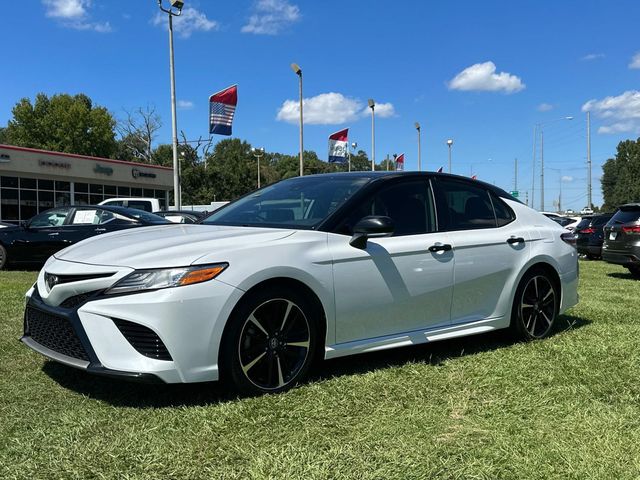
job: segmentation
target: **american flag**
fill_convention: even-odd
[[[231,135],[233,119],[237,103],[237,86],[235,85],[214,94],[210,98],[210,106],[209,129],[211,134]]]

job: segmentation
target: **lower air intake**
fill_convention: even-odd
[[[132,346],[137,351],[141,354],[147,357],[159,360],[172,361],[172,358],[164,344],[157,334],[150,329],[139,324],[119,319],[112,319],[114,323],[126,339]]]

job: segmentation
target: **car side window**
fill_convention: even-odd
[[[495,213],[498,228],[504,226],[512,222],[515,218],[515,214],[507,204],[496,195],[494,193],[490,193],[492,203]]]
[[[50,210],[33,217],[29,224],[30,228],[58,227],[63,225],[67,216],[69,212],[68,210]]]
[[[130,208],[151,212],[151,206],[149,202],[141,201],[133,201],[129,200],[127,205],[129,209]]]
[[[382,187],[358,205],[349,215],[338,229],[339,233],[351,234],[355,224],[364,217],[373,215],[390,217],[394,222],[394,231],[393,236],[402,236],[429,233],[435,231],[435,211],[429,185],[426,180],[415,180],[413,181],[406,181]]]
[[[495,228],[498,224],[494,210],[488,190],[479,185],[474,185],[470,183],[456,180],[436,178],[436,198],[438,214],[438,224],[440,230],[465,230],[489,228]]]

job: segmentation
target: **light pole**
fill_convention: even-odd
[[[375,169],[375,112],[375,103],[373,99],[368,99],[368,105],[371,110],[371,117],[372,121],[371,125],[372,141],[372,151],[371,166],[371,170],[374,171]]]
[[[173,167],[174,204],[177,210],[181,210],[180,185],[180,176],[178,156],[177,118],[175,77],[174,58],[173,35],[173,16],[181,16],[184,2],[180,0],[169,0],[171,6],[169,9],[165,9],[162,4],[162,0],[158,0],[158,5],[161,11],[168,14],[169,38],[170,62],[171,96],[172,126]]]
[[[557,168],[547,167],[547,169],[555,171],[557,171],[559,176],[559,187],[558,208],[558,212],[562,211],[561,205],[562,207],[562,170]]]
[[[257,186],[258,190],[261,186],[260,173],[260,158],[264,155],[264,151],[265,151],[264,147],[259,147],[261,148],[252,148],[251,150],[254,156],[257,160]]]
[[[541,164],[541,174],[540,179],[541,187],[540,211],[544,211],[544,132],[543,127],[549,124],[564,120],[571,120],[574,118],[571,116],[565,116],[557,119],[542,123],[538,123],[536,128],[540,130],[541,144],[540,148]],[[534,156],[535,154],[535,137],[534,139]],[[535,170],[535,157],[534,159],[534,172]],[[536,130],[534,128],[534,133]],[[533,199],[532,204],[533,206]]]
[[[417,131],[418,143],[418,171],[421,171],[421,127],[419,123],[415,121],[415,127]]]
[[[303,153],[304,149],[303,144],[303,83],[302,70],[297,63],[292,63],[291,68],[294,72],[299,78],[299,107],[300,111],[299,132],[300,151],[299,152],[299,176],[304,176],[303,165]]]
[[[351,172],[351,151],[349,151],[348,166],[348,171]],[[357,142],[353,142],[352,144],[351,142],[351,147],[353,150],[353,152],[354,154],[357,147]]]
[[[588,204],[588,208],[593,208],[592,201],[592,172],[591,149],[591,131],[590,112],[588,111],[586,112],[587,120],[587,153],[588,175],[588,185],[587,192]]]
[[[447,143],[448,147],[448,168],[450,174],[452,171],[452,157],[451,153],[453,142],[453,140],[452,139],[448,139],[446,143]]]

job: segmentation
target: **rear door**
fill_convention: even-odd
[[[434,181],[438,215],[439,230],[448,232],[455,258],[453,299],[451,309],[452,323],[463,323],[510,315],[512,291],[515,279],[528,259],[530,237],[526,226],[520,225],[510,207],[496,195],[477,182],[438,177]]]

